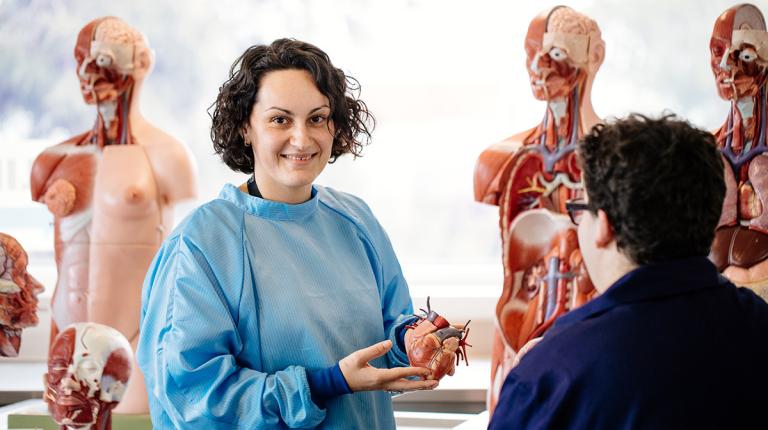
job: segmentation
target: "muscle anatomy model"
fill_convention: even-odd
[[[178,201],[195,197],[196,181],[192,162],[183,144],[146,121],[140,110],[138,100],[143,83],[153,64],[153,53],[143,35],[118,18],[104,17],[90,22],[80,31],[74,51],[82,95],[87,104],[96,105],[97,116],[92,129],[45,150],[34,162],[31,175],[32,199],[45,204],[54,215],[55,251],[58,279],[52,302],[53,318],[51,340],[64,327],[76,322],[90,321],[107,325],[120,331],[135,349],[138,338],[142,281],[150,262],[173,223],[173,207]],[[147,399],[141,375],[134,361],[134,375],[119,412],[147,413]]]
[[[21,343],[21,335],[22,329],[37,325],[38,321],[37,312],[38,294],[43,291],[43,286],[27,272],[28,256],[21,246],[12,236],[0,233],[0,356],[14,357],[18,355]]]
[[[728,9],[716,19],[710,43],[712,71],[716,79],[718,93],[721,98],[730,102],[730,109],[725,123],[715,134],[724,159],[727,190],[721,217],[710,257],[724,274],[736,284],[752,288],[764,298],[768,299],[768,158],[766,140],[767,103],[766,82],[768,75],[768,34],[764,17],[758,8],[750,4],[742,4]]]
[[[44,378],[46,389],[44,396],[54,421],[60,425],[62,430],[73,429],[111,430],[111,412],[122,399],[131,374],[131,348],[124,336],[110,327],[94,323],[76,323],[66,328],[56,336],[49,352],[48,371]]]
[[[489,411],[493,411],[501,385],[522,348],[542,335],[558,316],[590,299],[594,290],[583,266],[574,229],[564,214],[567,201],[581,196],[583,190],[575,152],[578,138],[600,121],[592,106],[590,97],[593,80],[603,60],[605,45],[595,21],[565,6],[557,6],[536,16],[529,25],[525,41],[526,63],[534,97],[548,104],[540,124],[490,147],[481,154],[476,165],[474,187],[476,201],[499,206],[503,252],[504,280],[503,292],[496,306],[497,323],[493,346],[491,385],[488,402]]]

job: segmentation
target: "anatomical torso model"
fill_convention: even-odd
[[[730,111],[724,124],[715,134],[725,163],[726,195],[721,217],[710,257],[724,274],[733,282],[753,289],[764,298],[768,300],[768,159],[766,139],[767,103],[766,79],[768,75],[768,34],[764,17],[758,8],[750,4],[742,4],[728,9],[716,20],[710,42],[712,71],[716,79],[718,92],[721,98],[731,102]]]
[[[504,282],[503,291],[496,308],[496,328],[493,347],[491,385],[488,402],[489,412],[493,412],[502,383],[522,348],[542,336],[557,317],[590,299],[594,290],[583,266],[574,229],[564,214],[566,201],[582,196],[582,186],[575,151],[578,138],[600,121],[592,107],[590,95],[594,77],[604,57],[604,45],[597,24],[591,19],[567,7],[559,6],[543,12],[533,19],[526,34],[525,47],[530,82],[535,98],[547,102],[547,108],[540,124],[490,147],[481,154],[476,165],[474,188],[477,201],[499,206],[503,252]]]
[[[86,103],[97,105],[97,116],[93,129],[45,150],[34,162],[31,177],[32,198],[47,205],[54,216],[55,246],[58,279],[52,302],[53,313],[52,338],[64,327],[76,322],[90,321],[107,325],[120,331],[135,349],[138,338],[142,282],[151,259],[172,226],[173,207],[179,200],[195,197],[195,176],[192,161],[182,144],[145,120],[140,111],[138,99],[143,82],[153,63],[153,54],[143,35],[118,18],[106,17],[89,22],[79,33],[75,53],[82,94]],[[134,376],[119,411],[130,413],[147,413],[147,399],[140,371],[134,366]]]
[[[44,397],[54,421],[60,425],[62,430],[72,429],[107,430],[111,429],[111,412],[123,397],[131,374],[131,348],[124,336],[113,328],[95,323],[76,323],[60,331],[54,340],[49,351],[48,372],[44,378],[46,389]]]
[[[0,356],[11,357],[17,357],[20,347],[22,329],[37,325],[38,321],[37,312],[38,299],[37,295],[44,290],[42,285],[26,271],[28,260],[26,253],[19,243],[11,236],[0,233]]]

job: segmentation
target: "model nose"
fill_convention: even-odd
[[[83,61],[78,70],[78,75],[81,79],[86,80],[89,78],[89,75],[91,71],[92,67],[90,67],[93,61],[93,60],[90,56],[83,60]]]
[[[540,72],[539,68],[538,67],[539,60],[541,56],[540,52],[537,52],[532,60],[530,68],[535,74],[539,74]]]
[[[728,61],[730,57],[730,50],[727,50],[723,55],[719,64],[719,68],[725,71],[730,71],[731,67],[728,63]]]

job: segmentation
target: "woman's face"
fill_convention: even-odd
[[[261,79],[256,102],[245,130],[245,140],[251,144],[254,156],[254,171],[256,181],[263,198],[290,203],[300,203],[310,199],[311,185],[327,164],[331,154],[334,126],[330,117],[331,111],[329,101],[317,88],[311,75],[305,70],[280,70],[267,73]]]

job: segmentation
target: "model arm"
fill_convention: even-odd
[[[79,146],[75,144],[88,136],[86,132],[64,142],[46,149],[33,162],[30,178],[30,184],[31,196],[33,200],[46,204],[51,212],[58,217],[63,217],[75,212],[83,210],[90,204],[93,177],[96,159],[94,146],[90,145]]]
[[[159,139],[163,139],[162,144],[147,145],[147,154],[162,197],[166,204],[174,204],[181,201],[197,197],[197,175],[195,163],[193,158],[185,146],[172,137],[164,133],[159,133]]]
[[[56,168],[65,156],[63,152],[57,152],[58,145],[45,151],[35,159],[32,167],[30,180],[31,196],[33,200],[46,204],[49,210],[55,215],[59,217],[65,216],[72,212],[77,195],[74,185],[68,180],[61,178],[51,181],[52,174]]]
[[[522,143],[533,130],[529,130],[510,137],[485,149],[479,156],[475,166],[474,175],[474,197],[477,202],[498,205],[509,175],[509,171],[514,167],[512,161],[518,150],[522,147]]]

